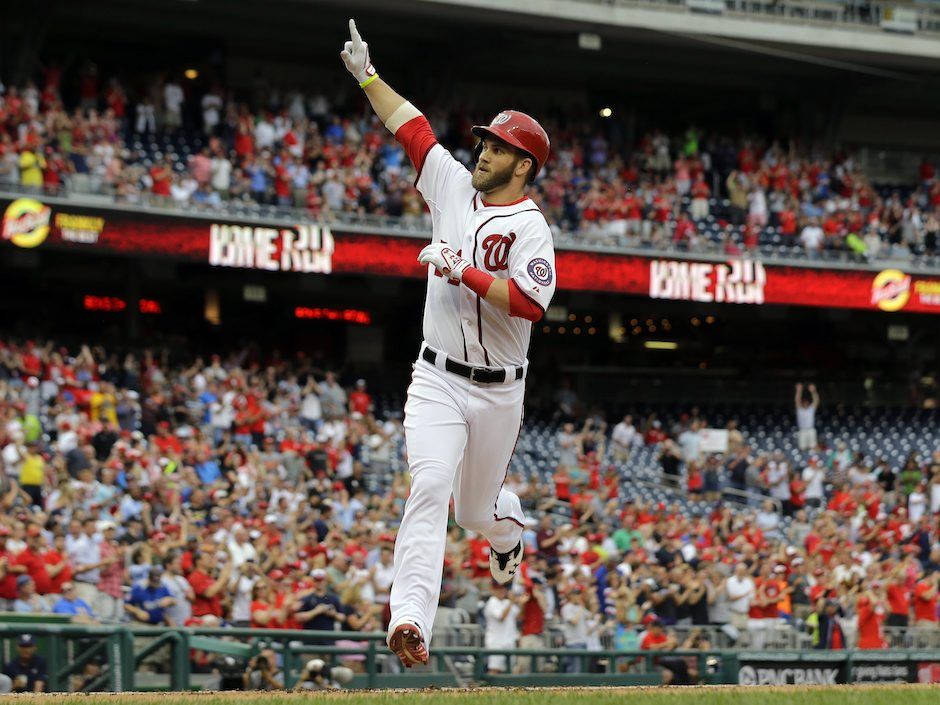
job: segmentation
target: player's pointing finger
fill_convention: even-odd
[[[356,24],[354,19],[349,19],[349,29],[351,38],[354,43],[359,43],[362,41],[359,33],[357,29]]]

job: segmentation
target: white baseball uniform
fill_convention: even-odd
[[[406,445],[412,484],[395,546],[394,563],[395,573],[390,598],[392,616],[389,631],[405,621],[418,625],[428,645],[440,595],[450,496],[454,496],[455,518],[460,526],[483,535],[497,552],[510,552],[520,541],[525,520],[518,496],[502,487],[522,422],[525,373],[532,323],[527,319],[510,316],[455,280],[449,280],[429,265],[422,351],[415,365],[405,407]],[[497,278],[513,280],[522,293],[545,311],[555,290],[554,251],[550,229],[538,207],[528,197],[510,205],[488,205],[471,184],[471,173],[436,142],[416,164],[419,174],[416,185],[431,210],[434,242],[444,242],[475,267]],[[445,369],[446,357],[476,367],[507,370],[506,383],[479,384]],[[434,365],[424,359],[426,347],[433,351]]]

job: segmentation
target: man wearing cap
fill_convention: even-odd
[[[564,647],[568,649],[587,649],[588,637],[588,625],[590,614],[584,603],[583,589],[580,585],[576,584],[569,589],[566,600],[560,611],[564,641]],[[571,673],[579,671],[581,660],[571,657],[566,660],[565,667],[565,672]]]
[[[21,634],[17,641],[17,657],[6,664],[3,669],[3,674],[12,680],[12,692],[26,692],[41,693],[46,691],[48,680],[48,668],[44,658],[36,654],[36,644],[35,637],[31,634]]]
[[[509,649],[516,648],[518,637],[517,619],[519,612],[518,598],[509,594],[508,585],[492,582],[492,593],[484,607],[483,613],[486,620],[485,641],[485,649]],[[503,655],[489,655],[487,663],[488,674],[499,674],[507,672],[507,657]]]
[[[124,606],[126,612],[132,616],[134,620],[148,626],[159,625],[165,625],[174,626],[167,617],[166,610],[173,605],[174,599],[168,589],[162,584],[163,570],[162,566],[151,566],[148,577],[146,582],[134,585],[129,599]]]
[[[30,614],[51,613],[51,607],[45,597],[36,592],[34,580],[29,576],[24,574],[17,577],[18,596],[13,605],[13,611],[19,613]]]
[[[319,631],[333,631],[336,627],[336,622],[345,623],[346,616],[341,607],[338,597],[328,590],[327,577],[327,572],[321,568],[316,568],[310,573],[314,584],[313,591],[301,601],[295,613],[294,618],[303,625],[304,629]]]

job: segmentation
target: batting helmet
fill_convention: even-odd
[[[473,153],[477,160],[482,149],[482,138],[488,134],[500,139],[531,156],[535,162],[535,168],[532,172],[530,182],[534,178],[547,160],[550,152],[550,142],[547,133],[535,119],[524,113],[513,110],[504,110],[494,117],[489,126],[474,126],[471,132],[481,140]]]

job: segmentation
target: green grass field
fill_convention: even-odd
[[[312,699],[332,700],[345,705],[378,705],[386,703],[441,703],[447,705],[598,705],[626,703],[630,705],[791,705],[933,705],[940,702],[940,686],[912,685],[889,685],[885,686],[742,687],[738,686],[710,686],[682,688],[498,688],[363,692],[357,691],[314,693],[192,693],[145,694],[141,693],[74,695],[62,694],[9,696],[5,697],[64,704],[68,701],[77,701],[85,705],[266,705],[296,705]]]

